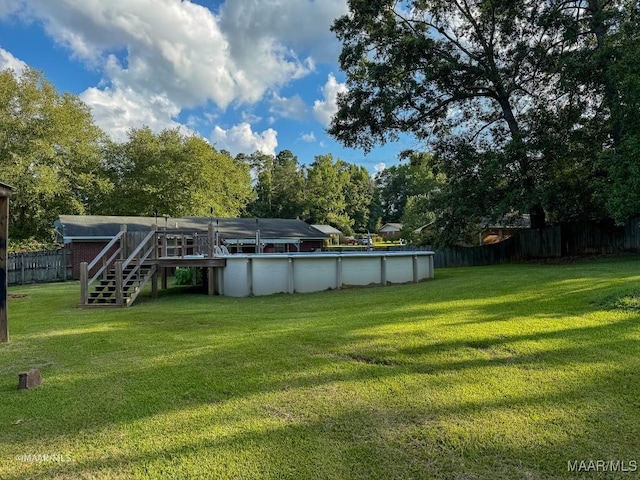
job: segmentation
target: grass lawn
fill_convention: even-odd
[[[640,473],[640,314],[634,297],[640,289],[640,258],[630,257],[564,265],[514,265],[436,270],[436,280],[418,284],[239,299],[165,293],[158,301],[142,297],[131,309],[78,310],[79,284],[73,283],[11,288],[9,306],[10,344],[0,345],[0,479],[47,478],[126,479],[130,478],[467,479],[637,478]],[[568,462],[619,461],[636,472],[569,473]],[[43,386],[17,392],[18,373],[32,367],[41,368]]]

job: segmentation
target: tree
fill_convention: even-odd
[[[59,214],[78,214],[89,213],[95,202],[113,188],[105,174],[102,161],[102,146],[105,139],[103,132],[95,125],[88,107],[75,96],[66,93],[61,94],[38,71],[28,69],[18,77],[10,70],[0,71],[0,180],[15,187],[11,212],[11,236],[15,239],[35,238],[46,241],[53,238],[53,223]]]
[[[344,195],[346,204],[345,209],[345,213],[353,222],[352,228],[357,232],[364,232],[369,230],[369,219],[374,187],[369,171],[365,167],[343,162],[342,167],[348,176],[348,180],[344,189]]]
[[[305,216],[304,188],[305,180],[303,168],[299,165],[297,157],[289,150],[283,150],[275,156],[267,155],[257,152],[247,157],[244,157],[244,161],[250,164],[257,179],[254,189],[256,193],[256,199],[248,208],[251,215],[259,217],[286,218],[296,218]]]
[[[430,155],[411,154],[410,163],[390,167],[378,173],[375,178],[376,186],[379,192],[379,197],[383,215],[382,219],[384,223],[391,222],[403,222],[406,207],[411,197],[431,198],[434,191],[442,187],[442,180],[434,174],[432,165],[433,159]],[[423,202],[419,202],[426,208],[423,214],[416,212],[412,213],[412,218],[418,218],[424,215],[430,217],[432,209]],[[413,199],[414,204],[413,209],[418,206]],[[416,228],[424,224],[413,226]]]
[[[305,170],[303,166],[299,165],[297,157],[289,150],[283,150],[277,154],[275,158],[273,175],[274,189],[274,211],[276,218],[298,218],[305,216],[305,200],[304,196],[305,176]]]
[[[200,137],[181,134],[178,129],[166,130],[156,135],[147,127],[129,131],[128,141],[122,144],[112,144],[108,152],[109,170],[112,180],[116,186],[116,194],[101,213],[127,215],[138,215],[207,216],[212,210],[214,215],[222,217],[240,216],[252,196],[248,165],[235,160],[227,153],[219,152]]]
[[[338,98],[339,109],[328,131],[346,145],[367,149],[409,133],[434,152],[434,169],[445,176],[441,200],[455,201],[458,208],[444,220],[462,234],[480,215],[531,212],[533,226],[544,225],[545,210],[558,219],[601,213],[604,202],[598,198],[608,173],[597,161],[597,153],[607,146],[607,132],[614,146],[622,131],[614,119],[603,132],[596,126],[608,123],[622,92],[605,60],[619,58],[605,53],[613,34],[638,7],[633,2],[604,0],[531,2],[522,0],[418,0],[403,2],[388,0],[349,0],[349,14],[337,19],[332,28],[343,44],[339,63],[347,75],[348,92]],[[582,181],[563,182],[569,173]],[[584,141],[596,132],[590,147]],[[585,64],[589,72],[580,71],[579,66]],[[591,153],[585,159],[579,151]]]
[[[346,211],[347,204],[345,196],[345,190],[349,182],[349,174],[344,170],[344,161],[338,160],[334,163],[332,155],[318,155],[308,169],[305,192],[309,215],[309,222],[315,224],[329,224],[346,233],[352,233],[353,220],[348,215]]]

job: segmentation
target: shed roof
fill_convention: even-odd
[[[0,182],[0,197],[5,197],[3,198],[11,197],[13,187],[10,186],[4,183]]]
[[[272,238],[287,238],[311,240],[327,239],[327,235],[301,220],[292,219],[220,218],[198,217],[167,218],[161,217],[104,216],[61,215],[55,223],[56,228],[65,240],[99,238],[109,238],[115,236],[120,230],[122,224],[127,225],[127,231],[148,231],[156,222],[159,228],[175,229],[207,232],[209,224],[213,223],[221,238],[230,239],[253,238],[259,228],[261,238],[265,240]]]
[[[402,230],[404,224],[400,223],[386,223],[381,227],[379,231],[398,231]]]
[[[319,225],[315,224],[311,226],[328,235],[339,235],[343,232],[339,230],[330,225]]]

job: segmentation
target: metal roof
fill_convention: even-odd
[[[149,231],[155,223],[159,229],[176,229],[197,232],[207,232],[211,223],[222,239],[255,238],[256,230],[260,230],[261,239],[276,238],[285,238],[313,240],[323,240],[330,237],[308,224],[298,219],[232,218],[188,217],[176,218],[154,217],[61,215],[55,223],[57,231],[67,240],[103,237],[114,237],[120,230],[122,224],[127,225],[127,231]]]

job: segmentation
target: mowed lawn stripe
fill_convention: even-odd
[[[0,478],[400,478],[576,478],[567,462],[600,460],[640,461],[640,316],[634,307],[620,308],[620,297],[634,298],[640,279],[640,261],[636,256],[563,265],[514,265],[436,270],[436,280],[417,284],[238,299],[166,291],[158,300],[142,297],[131,309],[78,310],[79,285],[71,283],[10,288],[10,344],[0,346]],[[44,379],[41,388],[17,392],[17,373],[32,367],[40,368]]]

